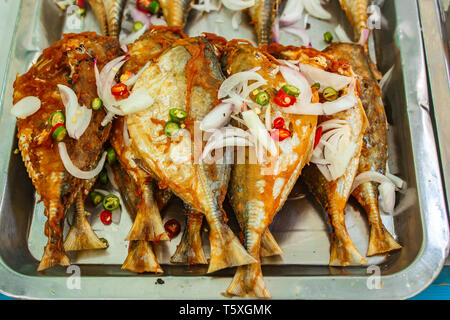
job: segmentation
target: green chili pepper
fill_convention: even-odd
[[[108,194],[110,195],[105,196],[103,200],[103,206],[105,210],[112,211],[117,209],[120,205],[120,201],[118,197],[112,194]]]
[[[325,99],[329,101],[334,101],[338,98],[338,94],[336,90],[335,89],[331,87],[328,87],[324,89],[322,94]]]
[[[310,87],[315,88],[321,89],[319,88],[321,87],[320,83],[317,82],[315,83]]]
[[[283,85],[281,89],[286,93],[292,96],[294,96],[296,97],[300,95],[300,90],[294,86],[290,85]]]
[[[53,139],[59,142],[63,141],[67,134],[67,130],[63,124],[60,123],[53,127],[52,131],[52,135]]]
[[[101,193],[96,192],[92,192],[90,195],[91,200],[94,205],[95,206],[96,206],[101,203],[102,203],[103,199],[103,195],[99,194]]]
[[[110,165],[114,164],[117,159],[116,154],[113,148],[109,148],[107,151],[107,160]]]
[[[109,241],[108,243],[107,239],[103,238],[98,239],[107,245],[106,246],[104,249],[110,248],[109,247]]]
[[[59,110],[52,113],[51,114],[48,122],[49,124],[52,128],[58,124],[64,124],[65,122],[65,117],[63,112]]]
[[[103,101],[99,98],[98,97],[94,99],[93,100],[91,104],[92,109],[96,111],[102,108],[103,106]]]
[[[166,136],[171,137],[176,134],[179,130],[180,129],[180,125],[176,122],[172,121],[168,121],[164,129]]]
[[[187,117],[187,113],[184,110],[176,108],[173,108],[169,110],[169,112],[170,118],[175,122],[180,122],[184,121]]]
[[[108,184],[108,178],[107,174],[105,170],[103,170],[100,174],[99,179],[101,183],[105,185]]]
[[[158,2],[158,1],[155,0],[151,2],[149,6],[149,12],[153,14],[157,14],[159,12],[160,6]]]
[[[329,44],[333,41],[333,34],[332,36],[331,32],[328,32],[324,33],[324,41]]]
[[[81,17],[87,16],[86,15],[86,9],[84,8],[80,8],[78,11],[78,13],[80,16]]]
[[[140,30],[144,27],[144,23],[140,21],[136,21],[133,25],[133,29],[135,33],[136,32]]]
[[[256,102],[260,105],[264,106],[268,104],[270,101],[270,95],[266,92],[268,91],[260,91],[256,96]]]

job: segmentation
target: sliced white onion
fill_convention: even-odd
[[[309,83],[311,85],[315,83],[320,83],[320,87],[319,92],[323,92],[324,89],[328,87],[333,87],[337,92],[347,87],[351,82],[353,78],[326,71],[312,66],[307,64],[300,64],[299,65],[301,73],[305,76]]]
[[[115,114],[113,112],[107,111],[107,112],[104,118],[101,123],[101,126],[105,127],[115,118]]]
[[[303,3],[304,7],[308,12],[308,13],[317,18],[327,20],[331,19],[331,14],[322,7],[320,0],[301,0]]]
[[[168,26],[166,21],[164,20],[166,19],[161,18],[156,15],[152,15],[151,18],[151,24],[153,25]]]
[[[379,204],[382,211],[386,213],[392,213],[394,212],[395,204],[395,193],[396,189],[394,184],[390,183],[381,183],[378,188],[380,197],[379,200]]]
[[[267,82],[261,75],[255,72],[262,68],[258,67],[247,71],[241,72],[234,74],[229,77],[224,81],[219,89],[218,94],[218,99],[222,99],[228,96],[232,93],[240,93],[236,91],[243,91],[241,90],[237,90],[240,85],[242,89],[243,85],[248,83],[248,81],[256,81],[267,85]]]
[[[196,10],[203,12],[207,12],[208,13],[212,11],[216,11],[219,10],[219,5],[215,4],[212,3],[211,0],[202,0],[197,4],[192,4],[191,7]]]
[[[222,0],[223,5],[227,8],[231,10],[238,11],[246,9],[254,6],[255,4],[255,0]]]
[[[310,38],[309,32],[305,29],[301,27],[297,26],[289,26],[287,27],[283,27],[282,30],[289,33],[294,35],[300,38],[302,41],[304,45],[308,45],[311,43]]]
[[[200,129],[204,131],[214,129],[218,129],[222,127],[228,123],[230,119],[232,113],[234,109],[234,105],[230,103],[221,103],[208,113],[205,117],[200,124]]]
[[[344,42],[351,43],[352,41],[348,36],[347,34],[340,24],[333,30],[341,42]]]
[[[112,169],[108,163],[106,163],[105,166],[108,178],[112,186],[115,190],[118,190],[118,187],[115,181],[115,177],[113,172]]]
[[[274,22],[272,28],[273,39],[274,43],[280,43],[280,25],[279,18],[277,17],[275,17]]]
[[[288,60],[278,59],[278,61],[284,64],[294,70],[299,71],[300,71],[300,68],[298,66],[299,61],[293,60]]]
[[[297,99],[297,104],[307,104],[311,103],[312,97],[312,90],[306,78],[299,72],[289,67],[281,66],[280,71],[282,75],[287,83],[294,86],[300,90],[300,94]],[[292,108],[293,107],[287,108],[285,110]]]
[[[78,100],[77,96],[73,90],[67,86],[58,84],[58,89],[59,89],[62,101],[65,107],[66,125],[67,132],[70,137],[77,140],[81,137],[88,127],[90,123],[92,114],[92,109],[89,109],[84,106],[79,106]]]
[[[123,129],[123,136],[124,142],[126,147],[129,147],[131,144],[131,140],[129,134],[127,123],[126,119],[124,119],[123,124],[124,122]]]
[[[267,130],[265,126],[260,119],[256,113],[252,110],[242,112],[242,117],[250,131],[257,140],[265,149],[269,151],[272,156],[276,156],[278,153],[278,151],[274,141]]]
[[[280,23],[282,26],[286,26],[294,24],[300,20],[302,16],[304,8],[302,1],[296,0],[288,0],[282,13],[280,19]]]
[[[361,33],[360,38],[358,43],[360,44],[358,45],[364,46],[366,44],[370,34],[370,30],[366,28],[364,28]]]
[[[208,160],[206,161],[211,161],[212,157],[211,156],[211,151],[219,149],[233,146],[243,147],[252,145],[249,140],[241,137],[226,137],[228,138],[219,139],[211,142],[206,145],[202,154],[202,158]]]
[[[383,93],[384,93],[386,89],[390,83],[390,82],[392,78],[393,73],[395,65],[393,65],[383,76],[380,82],[379,81],[379,85]]]
[[[242,21],[242,11],[238,11],[234,13],[232,19],[232,26],[234,30],[238,30],[240,25]]]
[[[41,102],[40,99],[34,96],[29,96],[22,99],[13,106],[11,110],[11,114],[20,119],[24,119],[31,115],[35,113],[39,110],[41,106]]]
[[[386,176],[378,172],[372,171],[367,171],[359,174],[354,180],[352,187],[352,192],[358,187],[362,184],[366,183],[367,182],[376,182],[381,184],[384,183],[389,183],[395,186],[395,185],[391,179],[390,179]]]
[[[139,78],[143,73],[150,65],[150,61],[148,61],[144,67],[139,70],[137,74],[131,77],[127,80],[123,82],[123,83],[129,87],[134,85],[137,81]]]
[[[94,178],[100,173],[103,168],[106,158],[107,153],[104,152],[96,168],[90,171],[83,171],[76,167],[73,163],[68,154],[66,146],[64,142],[59,142],[58,147],[59,153],[64,166],[68,173],[75,177],[79,179],[89,180]]]
[[[120,101],[120,107],[123,113],[128,115],[142,111],[153,105],[155,99],[149,95],[148,91],[143,87],[136,89],[132,92],[128,98]]]
[[[127,36],[121,41],[121,45],[126,45],[134,43],[137,40],[148,30],[149,26],[146,24],[144,24],[144,25],[142,28],[135,32],[133,32]]]
[[[271,111],[271,105],[269,104],[266,109],[265,118],[265,126],[268,131],[271,131],[272,129]]]

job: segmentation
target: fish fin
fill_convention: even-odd
[[[199,214],[194,216],[189,217],[185,220],[187,220],[186,227],[184,231],[180,242],[177,247],[176,251],[171,258],[171,263],[177,263],[193,265],[200,264],[209,264],[204,253],[202,245],[201,230],[203,215]]]
[[[225,295],[230,296],[235,296],[244,297],[247,295],[252,298],[272,298],[265,284],[263,277],[260,263],[253,263],[248,265],[239,267],[238,268],[231,283],[226,292]]]
[[[401,249],[402,247],[392,236],[387,229],[382,226],[378,227],[372,224],[370,234],[369,245],[368,250],[366,255],[369,257],[376,255],[383,254],[395,250]]]
[[[54,244],[48,243],[45,248],[43,256],[38,267],[37,271],[42,271],[50,268],[57,265],[65,266],[69,266],[71,264],[69,259],[64,251],[64,250],[58,248]]]
[[[106,12],[105,7],[102,0],[88,0],[89,3],[94,13],[94,14],[98,21],[100,26],[100,29],[103,35],[108,35],[108,26]]]
[[[146,241],[130,241],[130,246],[129,251],[127,257],[122,266],[122,269],[138,273],[150,272],[157,273],[164,273],[158,262],[152,248],[150,242]]]
[[[330,263],[329,261],[330,266],[341,266],[360,265],[368,262],[362,256],[355,247],[350,238],[346,230],[339,232],[340,235],[332,234],[331,239],[331,246]]]
[[[266,229],[262,236],[261,243],[260,253],[261,257],[267,257],[271,256],[282,255],[283,253],[282,249],[280,247],[276,241],[269,229]]]
[[[209,236],[211,251],[211,257],[208,272],[209,273],[226,268],[244,265],[257,262],[244,248],[239,240],[226,223],[222,223],[219,230],[215,230],[214,223],[210,223],[210,238]]]
[[[160,241],[169,241],[170,239],[165,231],[159,211],[153,194],[152,185],[144,187],[144,195],[137,207],[137,215],[133,225],[126,239],[124,240],[133,240]]]
[[[106,243],[101,241],[93,230],[91,226],[86,218],[86,214],[82,212],[77,220],[72,226],[69,231],[64,242],[64,247],[65,251],[75,251],[97,249],[103,249],[107,247]]]

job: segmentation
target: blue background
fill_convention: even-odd
[[[445,267],[441,273],[435,281],[425,291],[410,299],[413,300],[450,300],[450,267]],[[6,296],[0,294],[0,300],[13,300]]]

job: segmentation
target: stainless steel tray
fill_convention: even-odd
[[[371,47],[380,69],[385,72],[395,63],[393,77],[385,98],[385,102],[390,123],[390,169],[407,181],[409,188],[408,196],[411,203],[407,210],[395,217],[383,216],[386,226],[396,234],[404,249],[387,257],[371,258],[367,266],[340,268],[327,267],[329,252],[328,228],[323,212],[309,198],[289,202],[277,216],[271,228],[285,253],[282,257],[265,260],[263,270],[268,287],[274,298],[332,298],[337,299],[358,298],[407,298],[423,290],[439,273],[448,251],[449,231],[441,177],[428,99],[428,85],[417,3],[410,0],[385,1],[382,11],[388,22],[388,28],[375,31]],[[227,270],[206,276],[206,268],[169,265],[168,260],[179,239],[157,247],[157,255],[165,272],[162,285],[156,283],[156,277],[150,274],[138,275],[120,270],[127,244],[123,239],[131,223],[125,211],[119,224],[110,229],[98,230],[99,234],[114,240],[106,253],[87,253],[71,256],[72,262],[81,268],[81,289],[71,289],[67,284],[70,274],[61,266],[38,274],[36,268],[46,240],[43,234],[43,206],[35,202],[35,193],[19,155],[13,153],[17,146],[14,118],[9,113],[12,103],[12,84],[17,73],[24,73],[43,48],[60,38],[64,25],[64,14],[49,0],[36,1],[25,0],[1,3],[7,13],[3,19],[5,34],[13,34],[12,40],[6,36],[3,40],[5,51],[0,57],[0,76],[2,80],[0,126],[0,148],[3,152],[0,157],[0,291],[15,297],[32,298],[170,298],[218,299],[229,283],[234,270]],[[233,34],[226,22],[230,15],[224,12],[222,16],[211,15],[206,18],[192,14],[187,31],[193,35],[206,31],[253,40],[253,34],[245,19],[240,30]],[[352,200],[348,206],[346,219],[351,236],[361,253],[365,252],[367,244],[367,224],[359,207]],[[349,32],[349,26],[334,0],[326,6],[333,15],[331,23],[311,20],[313,45],[319,49],[326,45],[321,40],[324,30],[330,30],[339,23]],[[371,265],[378,265],[381,277],[381,289],[376,289],[371,285],[373,278]],[[163,219],[179,215],[178,204],[175,200]],[[83,28],[98,30],[90,13]],[[281,41],[285,43],[298,44],[295,38],[282,34]]]

